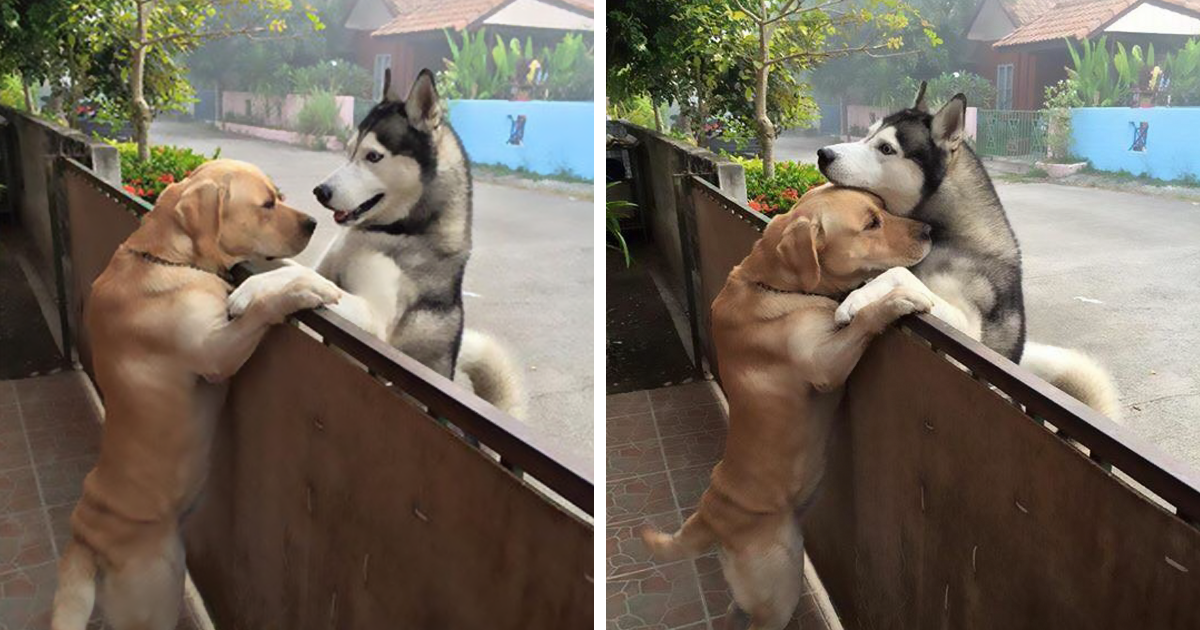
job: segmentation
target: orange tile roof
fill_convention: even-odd
[[[1031,22],[1039,17],[1054,5],[1054,0],[1000,0],[1004,9],[1015,22],[1018,27]]]
[[[389,22],[373,32],[372,37],[448,29],[455,30],[466,28],[484,16],[489,14],[512,0],[389,0],[394,18]],[[550,3],[567,5],[576,9],[594,12],[594,0],[559,0]]]
[[[1070,38],[1081,39],[1095,35],[1099,29],[1113,21],[1120,14],[1145,0],[1062,0],[1031,21],[1020,26],[1003,38],[994,43],[994,47],[999,48]],[[1200,0],[1156,0],[1160,4],[1170,5],[1195,13],[1200,13]],[[1024,3],[1030,0],[1016,0]]]

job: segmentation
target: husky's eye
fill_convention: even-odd
[[[866,231],[877,229],[881,226],[881,221],[879,215],[872,214],[870,220],[864,229]]]
[[[383,159],[383,155],[381,153],[374,151],[370,151],[365,155],[365,159],[369,162],[376,163]]]
[[[893,155],[896,151],[890,144],[884,143],[879,146],[879,151],[885,155]]]

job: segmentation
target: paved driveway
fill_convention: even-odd
[[[1200,204],[1145,194],[1044,184],[995,182],[1022,247],[1029,337],[1036,341],[1084,350],[1100,360],[1112,373],[1119,386],[1127,425],[1172,455],[1200,469],[1200,295]],[[779,141],[780,158],[813,162],[821,141],[787,133]]]
[[[590,461],[593,457],[593,363],[594,279],[592,202],[565,196],[477,182],[474,197],[474,248],[464,282],[467,325],[497,336],[519,355],[531,396],[530,420],[570,451]],[[310,190],[345,160],[341,154],[315,151],[223,133],[208,127],[186,123],[156,122],[151,130],[154,143],[186,146],[209,153],[220,146],[222,156],[256,163],[275,180],[291,204],[318,218],[319,227],[310,246],[298,259],[311,265],[331,242],[338,228],[329,212],[316,203]]]

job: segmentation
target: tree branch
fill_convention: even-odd
[[[745,0],[733,0],[733,4],[740,10],[748,15],[757,23],[762,23],[764,19],[752,10],[745,4]]]
[[[880,55],[875,55],[871,52],[887,48],[886,42],[880,44],[812,52],[808,51],[786,55],[768,60],[766,65],[772,65],[800,58],[825,58],[858,53],[864,53],[873,58],[883,58],[916,53],[916,50]]]
[[[796,4],[796,0],[789,0],[779,14],[768,20],[768,24],[786,19],[792,17],[802,15],[810,12],[823,10],[831,6],[845,3],[848,0],[830,0],[822,4],[802,9],[798,6],[792,7]]]
[[[230,29],[219,31],[213,31],[197,33],[180,33],[149,39],[137,45],[136,48],[142,48],[156,45],[171,41],[190,39],[200,40],[211,39],[218,39],[240,35],[250,36],[268,30],[266,27],[246,27],[239,29]]]

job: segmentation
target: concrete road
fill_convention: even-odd
[[[996,186],[1022,246],[1029,338],[1040,342],[1083,350],[1098,359],[1111,371],[1120,388],[1126,425],[1170,454],[1200,469],[1200,326],[1200,204],[1153,195],[1088,188],[995,181]],[[834,139],[785,134],[779,139],[779,159],[815,162],[815,149]]]
[[[589,461],[593,460],[593,324],[594,318],[593,205],[590,200],[576,200],[566,196],[476,182],[474,198],[474,248],[464,282],[467,325],[497,336],[518,356],[531,397],[529,420],[569,451]],[[344,161],[343,154],[315,151],[228,134],[205,126],[172,122],[155,122],[151,132],[153,143],[181,145],[210,154],[219,146],[222,156],[256,163],[276,181],[290,203],[320,220],[313,242],[298,259],[307,265],[316,262],[339,230],[329,213],[314,200],[311,189]]]

